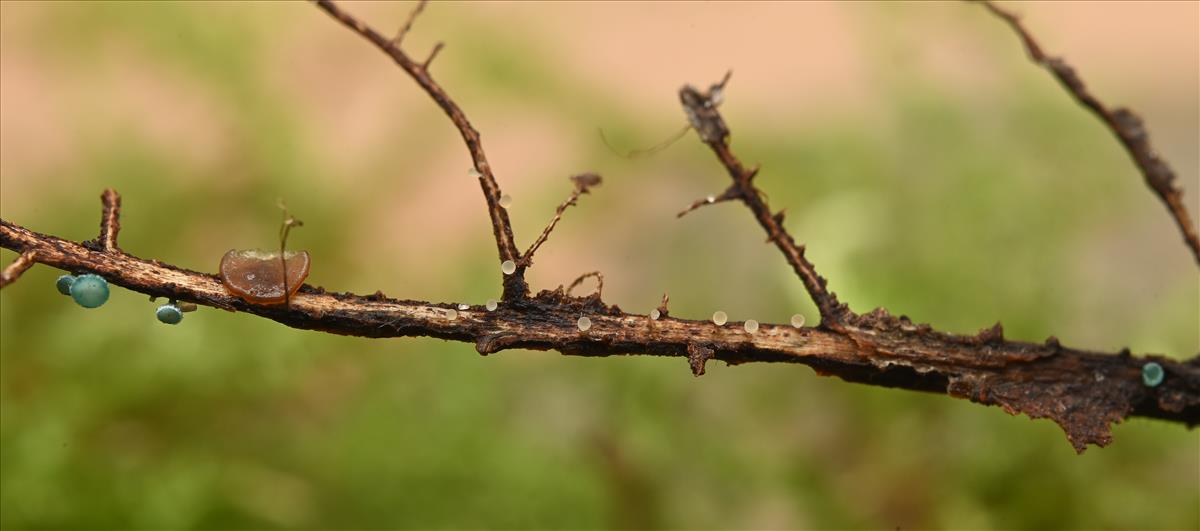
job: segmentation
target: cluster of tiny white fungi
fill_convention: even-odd
[[[743,322],[743,328],[746,333],[753,334],[757,333],[760,328],[759,322],[753,319],[749,319]],[[728,321],[728,315],[723,311],[717,310],[712,316],[712,322],[718,326],[724,326]],[[582,332],[587,332],[592,326],[592,322],[590,318],[586,316],[581,316],[577,321],[577,328]],[[805,317],[801,314],[794,314],[791,319],[792,326],[796,328],[802,328],[805,322]],[[652,309],[648,316],[652,320],[658,320],[662,316],[661,311],[657,309]],[[489,301],[489,310],[493,308],[492,303],[493,301]]]

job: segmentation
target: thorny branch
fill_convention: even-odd
[[[1103,121],[1121,143],[1134,161],[1143,176],[1146,183],[1164,203],[1178,227],[1196,262],[1200,266],[1200,238],[1183,201],[1182,192],[1174,183],[1176,175],[1166,162],[1160,158],[1150,143],[1149,136],[1141,118],[1131,110],[1123,107],[1111,110],[1098,100],[1087,88],[1074,69],[1061,58],[1046,55],[1036,40],[1026,29],[1016,14],[1002,8],[987,0],[979,0],[989,11],[1006,22],[1020,38],[1032,61],[1048,69],[1065,89],[1082,105]]]
[[[484,355],[515,348],[558,351],[568,355],[599,356],[637,354],[684,357],[695,375],[704,374],[706,361],[802,363],[822,374],[871,385],[941,393],[1057,422],[1078,452],[1089,444],[1106,445],[1111,441],[1110,425],[1130,416],[1157,418],[1192,426],[1200,423],[1200,355],[1184,363],[1160,356],[1132,356],[1127,348],[1118,353],[1096,353],[1064,347],[1053,336],[1040,345],[1005,339],[999,323],[972,336],[947,334],[880,309],[859,316],[840,303],[782,225],[782,215],[773,214],[753,181],[758,169],[746,169],[728,147],[729,129],[717,110],[727,78],[704,92],[685,86],[679,93],[689,121],[734,180],[726,194],[743,202],[792,266],[821,311],[821,325],[813,328],[766,324],[751,332],[735,321],[724,325],[667,316],[667,294],[653,316],[633,314],[602,302],[600,294],[574,298],[561,288],[530,296],[520,275],[505,277],[505,299],[493,310],[479,306],[392,299],[379,292],[366,296],[332,292],[304,284],[286,305],[254,305],[230,294],[218,277],[132,256],[117,246],[121,197],[113,190],[105,190],[100,237],[81,244],[35,232],[0,218],[0,246],[22,253],[3,273],[5,280],[34,261],[74,273],[94,273],[130,290],[172,300],[258,315],[295,328],[364,337],[425,336],[472,343]],[[425,89],[458,127],[479,171],[501,258],[519,259],[494,181],[475,132],[457,106],[428,76],[425,65],[417,64],[373,30],[325,0],[318,1],[321,8],[386,52]],[[1152,388],[1142,384],[1141,366],[1152,360],[1162,365],[1166,379]],[[580,316],[588,316],[592,324],[585,332],[576,325]]]
[[[704,93],[691,86],[684,86],[679,93],[681,102],[690,123],[703,142],[711,148],[734,181],[726,191],[719,196],[720,200],[739,199],[750,209],[759,223],[767,233],[769,240],[774,243],[799,277],[820,312],[822,327],[834,330],[843,330],[844,320],[851,314],[845,305],[839,303],[836,294],[826,289],[826,280],[817,273],[814,265],[805,258],[805,246],[796,243],[783,227],[783,212],[772,213],[763,195],[753,184],[758,168],[745,168],[728,147],[729,130],[717,109],[723,98],[725,86],[731,77],[731,73],[727,73],[721,82],[713,85]],[[690,211],[705,205],[718,202],[717,198],[707,199],[694,203],[690,208],[680,213],[680,217]]]
[[[363,37],[389,56],[426,92],[447,115],[459,131],[473,160],[474,167],[484,193],[501,261],[518,260],[521,256],[515,244],[510,221],[506,210],[499,205],[502,194],[482,146],[480,135],[459,107],[429,74],[428,69],[430,63],[443,46],[439,42],[424,63],[416,63],[399,47],[398,42],[386,38],[366,24],[341,9],[330,0],[316,0],[316,4],[331,16]],[[528,287],[523,276],[525,267],[519,265],[517,270],[503,279],[505,300],[517,299],[528,295]],[[422,8],[420,3],[411,15],[404,29],[397,36],[397,41],[401,39]]]

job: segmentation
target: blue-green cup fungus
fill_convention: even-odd
[[[59,292],[64,295],[70,295],[70,289],[77,277],[68,274],[60,276],[56,281],[56,287]]]
[[[109,296],[109,289],[107,281],[104,278],[94,274],[86,274],[78,276],[71,285],[69,289],[70,294],[76,303],[85,308],[96,308],[104,304],[107,300]]]
[[[183,313],[180,307],[174,304],[166,304],[158,307],[155,314],[159,322],[172,325],[180,323],[183,318]]]
[[[1149,362],[1142,366],[1142,379],[1144,384],[1148,387],[1155,387],[1162,383],[1165,373],[1161,365],[1155,362]]]

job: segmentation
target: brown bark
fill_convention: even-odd
[[[522,274],[568,207],[600,177],[581,173],[574,193],[557,209],[553,220],[524,256],[517,251],[499,188],[476,132],[458,106],[428,74],[428,64],[413,61],[398,47],[423,5],[419,6],[391,41],[327,0],[317,0],[317,6],[385,52],[431,96],[460,132],[478,172],[501,259],[517,262],[517,272],[503,277],[504,296],[498,308],[394,299],[379,292],[368,296],[332,292],[305,284],[285,305],[252,304],[229,293],[218,277],[132,256],[117,246],[121,197],[113,190],[104,191],[100,237],[79,244],[0,220],[0,246],[22,253],[18,261],[4,271],[5,284],[34,262],[76,273],[94,273],[121,287],[149,295],[262,316],[295,328],[366,337],[425,336],[472,343],[483,356],[513,348],[558,351],[568,355],[601,356],[637,354],[684,357],[694,375],[703,375],[706,362],[714,358],[730,364],[750,362],[785,362],[805,364],[822,374],[864,384],[940,393],[1058,422],[1077,451],[1111,442],[1110,425],[1131,416],[1156,418],[1192,426],[1200,423],[1200,355],[1184,363],[1159,356],[1132,356],[1129,351],[1098,353],[1063,347],[1053,336],[1040,344],[1006,340],[999,324],[969,336],[948,334],[880,309],[860,316],[841,304],[784,226],[782,212],[774,213],[753,180],[759,169],[745,167],[729,147],[730,130],[718,111],[729,76],[704,92],[686,85],[679,94],[690,125],[730,175],[733,183],[720,195],[695,202],[686,212],[710,204],[737,200],[745,204],[800,279],[821,313],[820,325],[808,328],[766,324],[749,333],[739,321],[723,324],[669,317],[665,293],[658,318],[628,313],[601,300],[601,290],[587,297],[574,297],[561,288],[531,296]],[[1142,382],[1142,367],[1151,360],[1161,365],[1167,376],[1153,388]],[[586,315],[592,326],[582,332],[577,322]],[[1029,44],[1033,40],[1011,20]]]

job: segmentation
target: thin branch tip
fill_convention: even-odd
[[[426,7],[428,0],[418,0],[418,1],[404,23],[398,31],[396,35],[391,41],[392,46],[398,48],[400,47],[405,36],[411,29],[416,19]]]
[[[520,258],[520,263],[525,267],[531,266],[534,254],[546,241],[562,217],[567,208],[576,204],[581,195],[588,194],[591,189],[601,184],[602,180],[601,175],[591,172],[574,175],[570,177],[574,187],[567,199],[557,207],[554,216],[538,237]]]
[[[479,174],[478,178],[485,198],[500,261],[518,260],[522,257],[515,244],[510,220],[504,208],[499,205],[501,193],[483,149],[480,136],[459,106],[429,74],[427,66],[442,46],[438,44],[424,63],[417,63],[389,39],[384,37],[368,25],[343,10],[330,0],[316,0],[317,6],[343,25],[357,33],[387,55],[421,87],[447,116],[463,138],[464,143]],[[505,301],[528,297],[528,287],[523,278],[523,268],[519,268],[514,274],[502,278]],[[419,9],[414,9],[413,18],[419,13]]]
[[[1031,60],[1051,72],[1065,90],[1081,105],[1098,117],[1119,141],[1133,160],[1148,187],[1159,197],[1174,221],[1195,261],[1200,267],[1200,235],[1186,208],[1182,190],[1174,184],[1176,177],[1174,172],[1165,161],[1160,158],[1150,142],[1148,133],[1141,118],[1126,108],[1110,109],[1090,92],[1076,71],[1061,58],[1048,56],[1034,37],[1023,24],[1016,13],[1003,8],[988,0],[978,0],[987,10],[1007,23],[1022,42]]]

